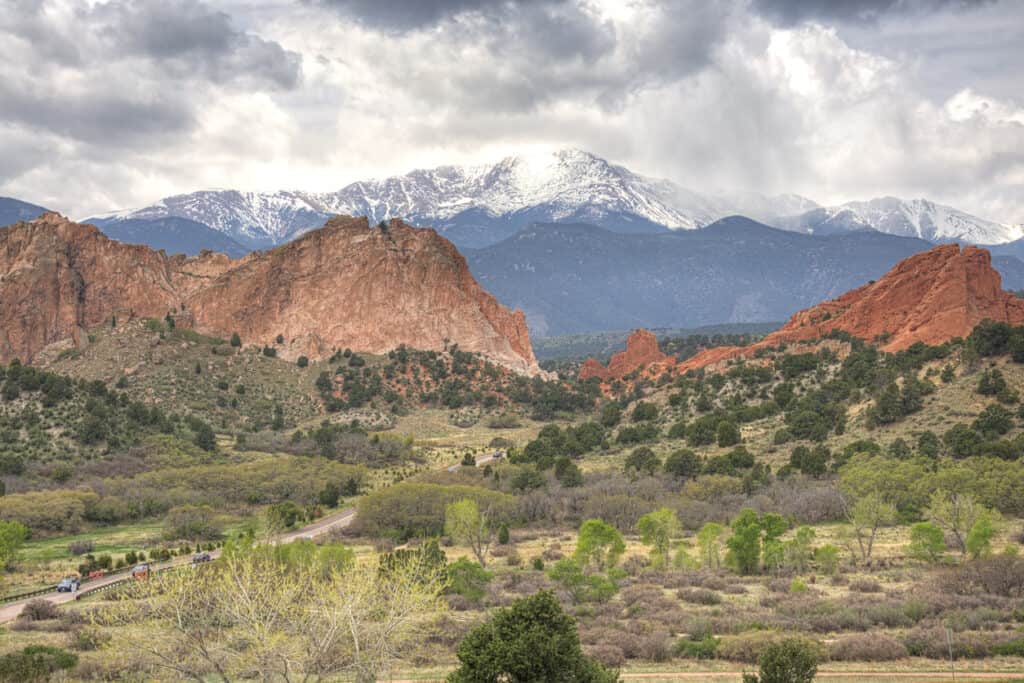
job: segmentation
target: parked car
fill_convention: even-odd
[[[211,561],[212,558],[209,552],[201,552],[193,554],[191,561],[194,564],[202,563]]]
[[[69,592],[69,593],[78,591],[80,587],[80,580],[76,577],[68,577],[61,580],[57,586],[57,592]]]
[[[139,579],[144,579],[148,578],[150,571],[150,564],[139,564],[132,569],[130,574],[132,578]]]

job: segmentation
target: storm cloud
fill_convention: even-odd
[[[795,192],[826,204],[887,194],[930,198],[1003,222],[1024,222],[1024,91],[1015,66],[1024,60],[1024,7],[1013,0],[859,0],[832,4],[798,0],[510,0],[492,3],[481,0],[227,0],[0,1],[0,37],[11,57],[0,64],[0,142],[9,158],[0,163],[0,192],[79,215],[150,203],[162,196],[206,188],[335,190],[351,181],[449,163],[486,163],[522,151],[570,146],[583,148],[648,175],[668,177],[697,191]]]
[[[372,27],[392,32],[399,32],[430,27],[460,15],[471,14],[494,17],[532,6],[548,6],[565,4],[565,0],[417,0],[413,2],[402,0],[310,0],[326,6],[333,8],[347,17]]]
[[[887,16],[895,14],[924,14],[949,9],[969,10],[988,4],[992,4],[995,0],[842,0],[824,3],[820,0],[753,0],[753,7],[759,11],[772,18],[788,24],[798,23],[805,20],[815,20],[829,22],[876,22]]]

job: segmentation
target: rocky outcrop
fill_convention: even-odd
[[[33,221],[20,223],[0,230],[0,360],[6,362],[16,357],[29,362],[44,346],[70,338],[78,345],[84,330],[110,320],[111,316],[121,311],[143,317],[162,317],[180,304],[169,262],[162,254],[143,247],[112,242],[92,227],[72,223],[55,213],[47,213]]]
[[[477,352],[511,368],[532,374],[538,372],[523,314],[507,310],[477,284],[457,248],[431,229],[416,229],[394,220],[385,228],[371,228],[365,218],[331,218],[324,227],[272,251],[250,255],[209,282],[190,298],[187,306],[200,332],[238,331],[243,340],[269,345],[279,334],[285,338],[283,356],[318,358],[344,347],[379,354],[403,345],[424,350],[441,350],[448,344],[457,344],[461,350]]]
[[[595,377],[605,381],[621,379],[639,369],[652,376],[660,375],[675,364],[675,359],[661,352],[655,335],[648,330],[640,329],[635,331],[628,337],[625,350],[612,356],[607,367],[603,366],[600,362],[593,358],[588,358],[582,365],[579,372],[579,379],[584,380]]]
[[[450,345],[481,354],[499,364],[530,375],[539,373],[522,312],[508,310],[476,283],[456,247],[430,229],[415,229],[399,221],[372,229],[365,218],[333,217],[324,227],[270,252],[256,252],[238,260],[207,252],[193,258],[171,257],[144,247],[112,242],[92,226],[77,225],[53,213],[0,230],[0,360],[31,360],[44,346],[70,338],[79,344],[81,331],[109,320],[114,315],[161,317],[172,311],[181,323],[201,332],[223,336],[238,332],[246,344],[273,345],[280,334],[286,341],[278,347],[279,356],[319,358],[341,348],[380,354],[403,344],[417,349],[440,350]]]
[[[713,365],[738,356],[747,355],[758,349],[819,339],[834,331],[843,331],[855,337],[878,343],[885,351],[900,351],[917,342],[936,345],[957,337],[966,337],[980,321],[988,319],[1016,325],[1024,324],[1024,301],[1002,290],[1000,275],[992,267],[990,254],[986,249],[970,246],[963,248],[952,244],[939,246],[901,261],[880,279],[846,293],[838,298],[798,312],[781,328],[751,347],[719,347],[696,356],[679,365],[682,371]]]

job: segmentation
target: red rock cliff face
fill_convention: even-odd
[[[985,249],[969,246],[962,249],[957,245],[942,245],[903,260],[877,281],[846,293],[838,298],[798,312],[780,329],[753,346],[745,348],[715,348],[688,360],[679,367],[683,370],[703,367],[748,353],[758,348],[819,339],[835,329],[869,341],[879,339],[882,350],[890,351],[902,350],[919,341],[932,345],[942,343],[956,337],[966,337],[980,321],[987,319],[1018,325],[1024,323],[1024,301],[1001,289],[1001,276],[992,268],[990,253]]]
[[[269,345],[280,333],[285,338],[285,358],[306,355],[315,358],[330,354],[333,348],[347,348],[381,354],[402,344],[419,349],[442,350],[447,340],[464,350],[478,352],[514,369],[532,374],[538,371],[522,312],[510,312],[476,283],[457,248],[430,229],[416,229],[394,220],[386,230],[370,228],[365,218],[333,218],[323,228],[267,253],[251,255],[214,279],[189,299],[189,309],[200,331],[238,331],[245,341]]]
[[[56,214],[48,213],[35,220],[0,230],[0,360],[5,362],[16,357],[29,362],[44,346],[69,338],[77,344],[82,330],[102,323],[119,311],[130,311],[139,316],[161,317],[180,304],[165,257],[147,248],[112,242],[92,227],[72,223]]]
[[[620,379],[641,367],[654,373],[659,374],[674,365],[675,359],[660,352],[656,336],[648,330],[640,329],[633,332],[627,340],[625,350],[612,356],[606,369],[597,359],[588,358],[580,368],[579,377],[582,381],[596,376],[603,381]]]
[[[440,350],[448,343],[479,353],[500,364],[528,374],[539,373],[522,312],[505,309],[473,280],[465,261],[452,244],[430,229],[416,229],[394,220],[386,230],[370,228],[366,219],[334,218],[326,226],[277,249],[236,260],[209,253],[192,258],[168,257],[159,251],[110,241],[93,227],[74,224],[53,213],[0,231],[0,361],[18,357],[29,361],[46,345],[69,338],[78,343],[81,329],[101,324],[116,313],[158,318],[173,310],[184,311],[182,322],[206,333],[228,336],[237,330],[247,344],[272,344],[278,335],[286,337],[282,357],[321,357],[339,347],[379,354],[403,344],[419,349]]]

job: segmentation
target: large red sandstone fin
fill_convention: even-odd
[[[119,311],[131,311],[136,317],[162,317],[171,311],[187,312],[187,322],[200,331],[227,337],[237,331],[247,344],[268,345],[283,335],[282,358],[323,357],[339,347],[380,354],[402,345],[425,350],[441,350],[453,344],[518,372],[540,374],[522,312],[507,310],[474,280],[463,257],[450,242],[430,229],[417,229],[395,220],[385,228],[371,228],[365,218],[340,217],[284,246],[235,260],[209,252],[193,258],[171,257],[146,247],[111,241],[94,227],[77,224],[51,212],[34,221],[19,223],[0,232],[0,359],[20,358],[30,362],[43,347],[75,336],[77,330],[102,324]]]

